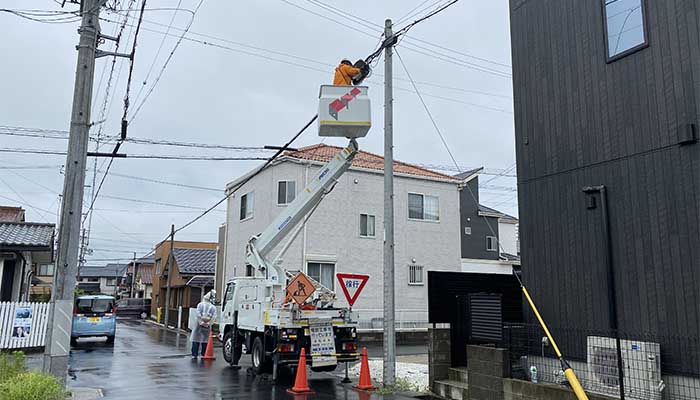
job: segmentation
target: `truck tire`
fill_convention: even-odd
[[[224,336],[222,350],[224,359],[232,366],[237,366],[241,357],[242,353],[242,344],[241,337],[237,333],[235,328],[228,331]]]
[[[271,372],[271,364],[269,358],[265,355],[265,350],[262,339],[258,335],[255,339],[252,346],[251,357],[253,369],[256,374],[260,374],[267,373]]]

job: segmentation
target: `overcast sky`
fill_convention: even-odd
[[[349,13],[340,17],[314,0],[204,0],[185,39],[178,47],[154,88],[154,83],[192,14],[184,11],[173,14],[179,0],[148,0],[146,14],[138,38],[132,84],[129,135],[135,137],[242,146],[283,145],[316,111],[319,85],[332,82],[333,67],[341,58],[362,59],[375,49],[386,17],[398,21],[422,2],[420,16],[430,11],[424,7],[439,2],[416,0],[348,1],[322,0],[326,4]],[[515,161],[510,64],[508,0],[462,1],[412,29],[397,48],[424,98],[458,163],[465,167],[485,166],[489,170],[510,169]],[[222,197],[225,184],[258,165],[259,161],[204,161],[115,159],[95,207],[89,264],[101,265],[111,258],[130,257],[134,250],[143,254],[168,234],[171,223],[180,226],[198,214],[198,210],[109,198],[115,197],[201,208],[208,207]],[[78,22],[52,24],[33,22],[8,13],[0,13],[3,38],[0,42],[0,126],[68,130],[75,72]],[[63,180],[61,168],[66,156],[0,153],[0,204],[24,206],[29,222],[55,222]],[[454,165],[395,56],[395,83],[394,138],[396,159],[417,164]],[[119,58],[113,75],[105,122],[92,128],[91,134],[114,135],[119,129],[129,63]],[[373,129],[359,144],[365,150],[383,154],[383,58],[368,82],[373,103]],[[121,148],[125,153],[227,156],[264,156],[269,154],[143,145],[128,143]],[[179,240],[216,240],[217,227],[225,220],[225,204],[177,236]],[[65,151],[67,140],[0,135],[0,148],[26,148]],[[112,58],[105,57],[97,60],[92,121],[100,120]],[[481,191],[481,203],[517,215],[516,192],[492,187]],[[62,10],[53,0],[2,0],[2,8]],[[159,184],[118,176],[127,175],[217,189],[221,192]],[[490,185],[515,189],[515,178],[484,175]],[[294,145],[298,147],[320,142],[316,129],[309,129]],[[119,50],[129,52],[133,41],[132,26],[125,27],[124,36],[131,38]],[[114,34],[119,26],[102,20],[102,33]],[[195,10],[200,0],[181,0],[181,9]],[[101,13],[108,20],[122,20],[125,11]],[[150,89],[154,89],[135,117],[131,117]],[[99,48],[113,52],[115,46],[109,41]],[[324,141],[329,144],[346,145],[346,139]],[[159,53],[170,20],[174,23]],[[64,10],[73,11],[77,6],[68,4]],[[85,184],[92,185],[91,171]],[[352,20],[353,15],[369,22]],[[136,13],[128,24],[135,25]],[[42,169],[15,169],[28,166]]]

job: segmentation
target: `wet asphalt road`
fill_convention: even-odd
[[[78,346],[72,350],[70,362],[71,376],[68,383],[69,387],[100,388],[106,399],[294,399],[285,390],[293,386],[294,376],[284,368],[276,384],[264,376],[255,376],[247,369],[250,365],[250,355],[242,358],[242,369],[236,370],[229,367],[223,359],[220,348],[215,348],[216,361],[191,360],[186,336],[167,331],[151,324],[137,321],[119,321],[114,346],[107,346],[103,340],[79,341]],[[352,384],[342,385],[337,377],[323,373],[313,373],[309,371],[309,385],[317,393],[309,398],[326,399],[361,400],[387,398],[404,399],[407,397],[370,395],[351,390]]]

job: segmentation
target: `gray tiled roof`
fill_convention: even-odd
[[[478,211],[481,212],[493,214],[497,214],[499,218],[507,220],[509,220],[517,222],[518,220],[517,218],[499,211],[489,207],[479,204],[479,206]]]
[[[178,248],[174,248],[174,257],[181,274],[214,274],[216,266],[216,249],[210,249]]]
[[[52,248],[55,226],[52,224],[26,223],[20,223],[2,222],[0,225],[0,248],[25,247],[34,247],[48,249]]]
[[[482,171],[485,167],[479,167],[481,168],[477,168],[462,172],[462,173],[455,175],[454,176],[459,179],[463,180],[468,178],[478,172]]]
[[[81,277],[109,277],[113,278],[122,276],[124,271],[127,266],[126,264],[109,264],[105,266],[87,266],[81,267],[79,273]]]

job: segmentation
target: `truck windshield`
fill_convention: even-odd
[[[103,313],[112,312],[113,306],[113,300],[109,299],[77,299],[77,312],[82,314],[93,313]]]

